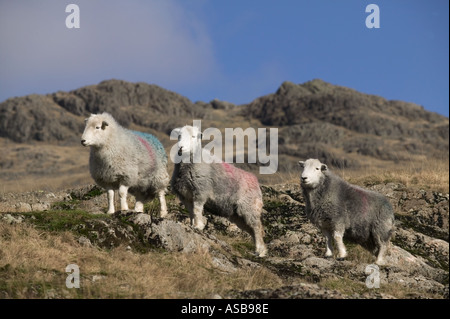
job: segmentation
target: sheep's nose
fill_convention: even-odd
[[[178,151],[178,155],[181,156],[182,154],[182,148],[184,147],[180,146]]]
[[[81,140],[81,144],[84,146],[87,146],[85,145],[86,141],[87,140],[82,139],[84,140]]]
[[[302,182],[306,182],[307,181],[307,177],[301,177]]]

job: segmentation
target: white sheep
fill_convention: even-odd
[[[190,213],[191,222],[194,228],[201,230],[206,226],[202,215],[204,206],[210,212],[227,218],[252,236],[255,246],[256,254],[262,257],[266,255],[267,250],[263,240],[264,232],[261,220],[261,215],[263,204],[262,195],[257,178],[252,174],[237,168],[230,164],[221,162],[217,157],[214,161],[202,162],[194,161],[194,155],[201,151],[201,133],[197,127],[187,126],[174,130],[178,135],[178,141],[177,145],[178,155],[187,157],[188,161],[175,162],[175,166],[171,182],[172,191],[177,195]],[[204,152],[201,158],[205,159],[208,156],[213,156]]]
[[[377,255],[376,264],[384,264],[384,256],[390,242],[391,237],[394,231],[394,214],[392,206],[383,195],[348,183],[328,170],[328,166],[315,159],[298,162],[303,170],[300,181],[306,203],[306,213],[312,223],[318,227],[326,237],[327,245],[325,257],[331,257],[333,253],[332,239],[337,245],[339,259],[345,258],[347,254],[343,241],[343,237],[359,244]]]
[[[129,130],[123,127],[108,113],[92,114],[86,121],[86,126],[81,139],[81,145],[90,147],[90,154],[89,163],[91,176],[98,185],[108,190],[108,207],[107,214],[115,213],[114,202],[114,189],[119,192],[121,210],[128,210],[127,197],[128,192],[136,197],[135,211],[144,212],[143,202],[154,198],[158,195],[160,203],[160,216],[163,217],[168,213],[165,198],[165,192],[169,182],[169,177],[167,171],[167,156],[163,147],[156,137],[150,134]]]

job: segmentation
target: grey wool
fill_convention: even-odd
[[[127,196],[128,192],[136,197],[135,211],[144,212],[143,202],[150,200],[158,196],[161,206],[160,216],[168,214],[165,199],[165,192],[169,182],[169,178],[167,170],[167,156],[163,147],[156,137],[150,134],[129,130],[123,127],[108,113],[92,114],[86,121],[86,126],[81,139],[82,146],[90,146],[89,165],[91,176],[98,185],[106,189],[108,193],[108,214],[115,213],[114,202],[114,191],[118,189],[120,201],[121,210],[128,210]]]
[[[306,204],[306,213],[311,222],[321,230],[327,239],[327,250],[325,256],[330,258],[333,254],[333,248],[332,241],[334,240],[338,249],[338,258],[345,258],[347,254],[342,238],[358,244],[377,255],[376,264],[385,264],[384,256],[389,246],[391,237],[394,231],[394,214],[392,206],[384,195],[350,184],[331,172],[326,165],[314,158],[299,162],[302,169],[300,181]]]

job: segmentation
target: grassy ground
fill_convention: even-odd
[[[281,285],[279,277],[264,269],[256,269],[238,270],[232,273],[225,273],[214,267],[211,261],[211,256],[207,252],[196,254],[167,253],[158,251],[150,251],[144,254],[135,253],[122,246],[109,250],[103,250],[93,247],[81,246],[70,231],[44,231],[25,223],[13,225],[0,222],[0,298],[184,298],[189,297],[210,298],[217,294],[221,294],[231,289],[254,289],[268,286],[272,287]],[[68,275],[65,271],[66,266],[75,262],[80,268],[80,288],[67,289],[65,283]]]
[[[408,187],[412,186],[417,188],[421,188],[445,193],[449,192],[449,159],[441,161],[436,160],[420,163],[407,163],[403,166],[398,166],[382,169],[378,168],[374,169],[367,169],[363,171],[346,171],[338,172],[341,176],[349,181],[349,182],[366,186],[390,182],[401,183]]]
[[[366,187],[378,184],[395,183],[399,183],[403,184],[407,187],[413,187],[445,193],[449,193],[449,158],[442,160],[435,160],[419,163],[415,163],[411,162],[404,165],[391,165],[384,167],[369,166],[366,168],[352,170],[348,169],[332,169],[335,173],[351,183]],[[299,183],[299,176],[300,172],[280,174],[274,174],[271,181],[274,183],[283,183],[287,181],[294,183]]]
[[[196,254],[168,253],[160,250],[147,250],[142,254],[123,246],[110,249],[101,249],[91,246],[84,246],[77,241],[78,236],[71,231],[72,226],[93,218],[111,218],[105,215],[93,215],[83,211],[71,210],[69,215],[66,207],[56,207],[54,211],[29,213],[30,222],[11,225],[3,222],[0,223],[0,298],[192,298],[210,298],[217,294],[222,295],[230,290],[244,290],[281,287],[286,284],[278,275],[265,268],[247,268],[225,273],[213,265],[211,255],[207,252]],[[448,162],[437,162],[419,166],[409,165],[400,168],[378,169],[359,171],[335,171],[350,182],[364,186],[390,182],[401,183],[410,186],[444,192],[448,192],[449,187]],[[324,287],[351,293],[365,292],[365,286],[340,280],[326,279],[319,284]],[[75,262],[80,268],[81,280],[79,289],[67,289],[65,283],[68,275],[65,271],[66,266]],[[238,254],[244,256],[254,248],[248,242],[227,235],[220,239],[228,242]],[[349,247],[349,258],[356,263],[370,263],[374,258],[360,247]],[[400,298],[407,297],[409,293],[407,289],[400,290],[394,286],[386,286],[384,292]],[[296,173],[284,177],[284,182],[291,181],[296,183],[298,178]],[[157,203],[148,203],[146,208],[150,213],[158,207]],[[173,195],[169,195],[169,201],[174,199]]]

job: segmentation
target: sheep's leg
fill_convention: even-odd
[[[376,264],[381,265],[385,265],[385,260],[384,258],[386,253],[390,246],[390,241],[383,241],[380,237],[379,235],[374,235],[374,240],[375,240],[378,251],[377,254],[377,258],[375,262]],[[389,238],[389,236],[386,237]]]
[[[344,231],[335,230],[333,234],[333,237],[336,243],[338,251],[338,258],[341,259],[345,258],[347,255],[346,249],[344,243],[343,244],[343,239]]]
[[[194,204],[190,201],[186,200],[182,200],[182,201],[186,208],[189,213],[190,220],[191,226],[195,227],[194,221],[195,219],[194,208]]]
[[[257,253],[259,257],[265,257],[267,253],[267,249],[265,245],[263,240],[264,232],[261,222],[258,226],[253,228],[254,235],[253,238],[255,243],[256,253]]]
[[[144,211],[144,206],[142,201],[137,200],[135,204],[135,211],[141,213],[145,212]]]
[[[378,265],[385,265],[385,262],[384,257],[387,249],[387,245],[383,243],[383,244],[380,245],[376,261],[375,263]]]
[[[325,229],[322,230],[322,231],[326,238],[326,250],[325,257],[328,258],[333,256],[333,238],[330,231]]]
[[[239,216],[238,214],[234,214],[229,217],[229,220],[237,225],[241,229],[249,233],[252,237],[253,241],[255,245],[255,252],[259,257],[263,257],[267,255],[267,249],[263,240],[264,234],[264,230],[261,222],[259,218],[257,218],[250,214],[243,216]]]
[[[192,226],[197,229],[199,230],[203,230],[205,226],[205,224],[203,220],[203,214],[202,216],[204,203],[200,202],[194,202],[193,209],[193,218],[191,218]]]
[[[130,209],[128,207],[127,199],[128,189],[129,187],[122,185],[120,185],[119,189],[119,193],[121,210],[126,210]]]
[[[165,191],[163,190],[158,193],[160,204],[160,217],[163,218],[168,214],[167,206],[165,198]]]
[[[113,214],[115,213],[114,200],[114,190],[112,189],[108,189],[107,191],[108,203],[108,207],[107,214]]]

